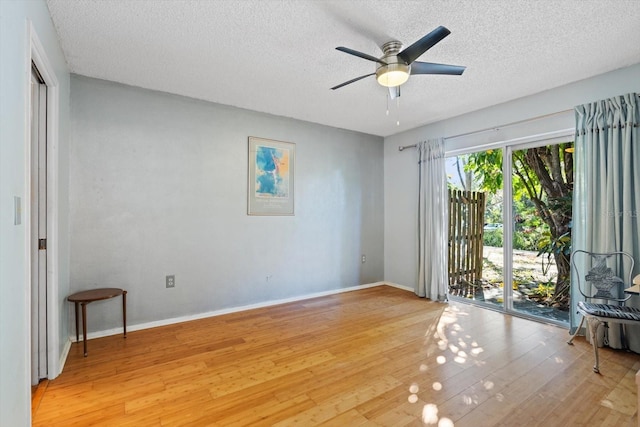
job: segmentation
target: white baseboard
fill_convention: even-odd
[[[415,293],[415,292],[414,288],[409,287],[402,285],[390,282],[378,282],[382,285],[386,285],[389,286],[403,290]]]
[[[190,315],[131,325],[127,325],[127,331],[134,331],[152,328],[217,316],[249,310],[293,302],[325,296],[354,291],[385,285],[408,291],[414,292],[413,289],[408,287],[389,282],[382,281],[373,283],[331,290],[282,299],[274,300],[253,304],[235,307]],[[86,338],[91,339],[115,335],[122,334],[122,327],[88,333]],[[70,342],[75,342],[75,336],[69,337]],[[84,338],[80,333],[80,341]],[[60,366],[64,366],[63,362]]]
[[[48,373],[47,378],[48,380],[52,380],[59,376],[62,372],[66,362],[69,353],[71,348],[72,342],[70,337],[66,339],[66,340],[63,348],[58,360],[58,366],[54,367],[56,371]]]
[[[72,345],[72,341],[71,339],[67,339],[64,346],[62,353],[60,356],[60,362],[59,371],[56,375],[56,376],[61,374]]]

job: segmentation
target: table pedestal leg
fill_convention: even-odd
[[[81,303],[82,309],[82,314],[83,334],[83,339],[84,357],[87,357],[88,354],[87,349],[87,338],[86,317],[86,303]]]
[[[126,338],[126,299],[127,291],[125,290],[123,290],[122,298],[123,306],[123,324],[124,334],[124,338]]]
[[[78,314],[79,303],[77,302],[75,302],[75,319],[76,337],[76,342],[79,342],[79,331]]]

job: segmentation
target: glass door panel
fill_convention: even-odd
[[[538,317],[554,322],[567,324],[569,319],[569,261],[571,237],[571,223],[573,176],[573,141],[563,143],[522,148],[518,147],[508,150],[511,154],[511,202],[512,210],[511,275],[512,279],[511,290],[512,309],[522,314]]]
[[[501,161],[502,151],[487,150],[482,152],[474,153],[447,158],[446,166],[448,178],[449,196],[449,289],[452,296],[504,309],[504,300],[502,220],[503,205]]]

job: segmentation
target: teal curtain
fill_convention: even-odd
[[[418,282],[415,288],[415,292],[418,296],[428,298],[434,301],[446,301],[448,292],[448,218],[447,214],[448,202],[448,196],[446,180],[444,138],[439,138],[418,143],[417,145],[419,172],[418,217]]]
[[[632,93],[575,107],[576,128],[575,137],[575,176],[574,183],[572,248],[596,252],[626,251],[636,260],[634,275],[640,273],[640,124],[639,95]],[[581,299],[580,293],[572,285],[571,294],[571,331],[575,330],[580,320],[576,311],[577,302]],[[627,342],[633,351],[640,352],[640,327],[627,327]],[[621,348],[619,327],[608,328],[609,347]],[[640,307],[640,298],[633,296],[627,305]]]

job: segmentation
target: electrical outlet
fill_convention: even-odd
[[[174,288],[175,286],[175,275],[167,275],[166,278],[166,288]]]
[[[361,258],[361,262],[364,263],[366,262],[366,256],[364,253]]]

